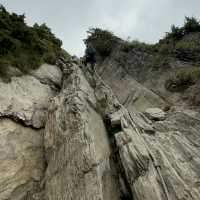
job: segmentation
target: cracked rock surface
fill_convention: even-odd
[[[56,95],[56,91],[51,88],[52,83],[55,83],[57,85],[61,85],[62,74],[60,69],[56,66],[46,65],[43,65],[37,70],[32,73],[35,75],[27,75],[19,77],[13,77],[10,83],[0,82],[0,117],[7,117],[11,118],[15,120],[22,121],[25,125],[34,127],[35,128],[40,128],[44,127],[45,118],[48,107],[48,102],[50,98]],[[51,85],[48,85],[48,82],[44,82],[47,80],[51,81]]]
[[[133,77],[130,77],[129,73],[125,72],[123,68],[119,67],[113,62],[109,61],[107,67],[105,64],[98,69],[102,77],[105,81],[117,95],[120,101],[127,98],[131,100],[127,102],[121,101],[131,114],[133,120],[138,126],[149,150],[154,157],[154,161],[159,178],[159,185],[162,187],[165,194],[161,199],[183,200],[196,200],[200,199],[200,189],[199,185],[200,177],[200,139],[199,129],[200,127],[200,115],[198,110],[193,110],[196,108],[189,108],[185,105],[179,105],[179,101],[176,105],[171,104],[171,108],[167,108],[165,113],[161,110],[166,106],[160,104],[161,101],[167,101],[164,103],[168,104],[168,99],[162,97],[155,93],[143,93],[145,98],[137,98],[137,102],[134,97],[129,98],[129,90],[135,90],[142,91],[144,87],[136,83],[131,85],[135,81]],[[145,199],[143,194],[141,192],[138,199]],[[123,87],[128,85],[128,87]]]
[[[121,105],[108,86],[106,86],[100,77],[96,73],[92,76],[88,72],[84,75],[76,65],[69,65],[64,71],[64,81],[62,91],[58,96],[53,99],[49,108],[47,122],[45,130],[45,146],[48,165],[45,176],[46,184],[45,191],[46,199],[54,200],[55,199],[69,199],[77,200],[81,199],[85,200],[94,199],[108,200],[113,199],[144,199],[142,200],[152,199],[159,200],[168,198],[169,194],[159,168],[153,155],[141,134],[142,129],[135,123],[134,119],[129,111]]]
[[[43,155],[43,140],[42,131],[37,131],[27,127],[25,127],[12,121],[9,119],[1,119],[0,124],[0,199],[3,200],[11,199],[12,200],[21,199],[25,198],[28,192],[33,189],[33,185],[40,181],[42,179],[45,166]]]
[[[45,175],[46,185],[45,189],[46,199],[52,200],[59,199],[71,199],[75,200],[82,199],[120,199],[119,183],[115,167],[111,158],[111,149],[106,129],[102,118],[98,110],[96,95],[100,98],[99,94],[95,94],[94,91],[85,78],[83,74],[77,66],[73,65],[65,69],[64,70],[64,81],[62,91],[58,96],[53,99],[49,108],[47,122],[45,130],[45,146],[47,157],[48,166]]]
[[[61,70],[56,66],[44,65],[32,73],[36,75],[27,75],[12,78],[11,82],[5,83],[0,81],[0,158],[0,200],[42,200],[43,196],[42,191],[43,185],[41,181],[43,179],[46,166],[46,161],[44,153],[44,140],[43,136],[47,110],[49,100],[59,92],[52,85],[61,85],[62,75]],[[45,82],[45,80],[49,80],[49,82]]]
[[[13,78],[10,84],[0,82],[0,111],[1,115],[0,130],[0,200],[200,200],[200,139],[200,114],[193,110],[175,106],[165,112],[161,109],[166,103],[163,99],[134,81],[128,83],[129,79],[124,79],[122,85],[116,82],[114,77],[99,76],[96,72],[92,73],[84,69],[82,71],[75,63],[68,62],[61,64],[62,73],[59,67],[45,65],[30,75]],[[128,91],[120,90],[127,85]],[[116,97],[113,92],[118,93]]]

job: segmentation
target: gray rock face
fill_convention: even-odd
[[[161,97],[146,88],[128,76],[119,82],[120,71],[114,73],[115,77],[102,71],[103,80],[97,73],[92,74],[86,70],[82,72],[75,63],[63,63],[62,72],[55,66],[43,66],[37,71],[28,76],[18,77],[13,78],[11,82],[7,84],[0,82],[0,111],[1,115],[0,128],[0,200],[125,200],[200,200],[200,158],[199,154],[200,150],[200,114],[196,111],[182,107],[173,107],[164,113],[161,108],[167,104]],[[112,91],[117,92],[117,98]],[[112,71],[115,68],[108,68]]]
[[[62,92],[52,100],[51,105],[49,109],[47,122],[45,130],[45,147],[47,154],[48,165],[45,176],[46,184],[45,190],[46,198],[50,200],[61,199],[75,200],[82,199],[113,199],[120,200],[119,182],[117,178],[116,170],[110,157],[111,155],[111,149],[106,129],[101,116],[97,111],[97,102],[94,91],[90,86],[77,66],[72,66],[64,70],[64,86]]]
[[[100,199],[104,200],[117,199],[141,199],[145,200],[150,199],[159,200],[168,198],[168,192],[161,173],[155,161],[154,156],[148,148],[141,134],[140,129],[136,124],[130,113],[121,105],[113,94],[110,88],[105,85],[100,77],[96,73],[92,78],[90,74],[86,74],[89,84],[77,66],[73,65],[64,70],[64,86],[61,94],[52,100],[49,110],[47,123],[45,131],[45,147],[47,154],[48,165],[45,178],[46,182],[45,192],[46,198],[51,200],[58,199]],[[107,138],[109,134],[111,139]],[[114,142],[109,143],[109,140]]]
[[[98,73],[99,73],[107,85],[109,85],[120,101],[123,105],[133,111],[137,110],[142,112],[149,108],[156,107],[161,108],[165,107],[168,103],[162,98],[161,97],[145,87],[130,76],[124,68],[116,63],[116,62],[112,60],[107,62],[101,66],[97,66]]]
[[[172,112],[168,113],[167,117],[164,121],[160,121],[154,122],[155,134],[153,135],[145,134],[143,135],[149,147],[156,157],[160,166],[163,177],[166,183],[166,186],[169,192],[170,199],[176,199],[180,200],[183,199],[194,200],[200,199],[200,189],[199,185],[200,171],[200,158],[199,154],[200,146],[200,139],[199,129],[200,127],[199,114],[193,111],[187,110],[187,112],[178,109]]]
[[[132,99],[129,104],[124,103],[124,106],[128,109],[132,116],[133,120],[141,130],[141,134],[145,141],[146,145],[154,157],[156,169],[159,170],[158,175],[163,186],[165,195],[160,197],[162,199],[171,199],[175,200],[188,199],[200,199],[200,194],[199,181],[200,173],[199,169],[200,165],[199,148],[199,135],[200,117],[197,111],[187,109],[186,105],[176,106],[166,113],[159,109],[164,107],[160,103],[160,99],[165,100],[161,97],[155,94],[157,96],[152,104],[149,104],[153,96],[144,95],[145,102],[139,98],[138,101],[141,103],[142,107]],[[128,73],[121,69],[116,70],[116,65],[113,65],[113,61],[110,61],[110,65],[107,66],[103,65],[98,69],[102,76],[116,94],[122,103],[125,95],[130,89],[130,87],[124,87],[124,90],[115,87],[122,82],[126,82],[125,85],[130,84],[126,79]],[[136,199],[145,199],[142,192]],[[145,114],[136,112],[138,111],[146,111]],[[139,85],[139,90],[145,86]],[[130,82],[135,80],[130,77]],[[120,134],[118,138],[123,138]],[[153,106],[157,104],[162,106]],[[111,71],[115,71],[112,75]],[[174,102],[178,101],[174,99]],[[148,199],[154,199],[153,197]],[[155,111],[155,107],[157,107]]]
[[[43,134],[49,100],[58,93],[52,85],[61,85],[62,74],[59,68],[55,66],[44,65],[33,73],[35,75],[29,75],[17,77],[13,77],[10,83],[0,82],[0,162],[0,200],[42,200],[43,193],[42,192],[43,186],[42,181],[46,165],[45,164]]]
[[[157,121],[161,120],[164,120],[166,115],[166,113],[162,110],[158,108],[149,108],[147,109],[146,109],[144,113],[149,119],[154,120],[159,120]]]
[[[72,65],[64,69],[64,81],[62,93],[52,100],[51,107],[50,105],[45,135],[45,147],[47,154],[48,166],[45,177],[46,182],[45,193],[47,199],[100,199],[104,200],[117,199],[160,200],[179,200],[186,199],[195,200],[199,199],[199,167],[200,163],[198,154],[199,150],[199,135],[197,131],[200,125],[199,117],[198,113],[188,110],[171,110],[167,115],[159,109],[148,110],[153,117],[147,118],[145,114],[134,112],[131,108],[129,112],[116,98],[111,90],[102,80],[97,74],[92,75],[86,71],[86,80],[77,66]]]
[[[33,190],[33,185],[40,181],[43,176],[45,165],[44,166],[43,149],[43,138],[42,131],[37,131],[30,128],[26,128],[8,119],[2,119],[0,122],[0,200],[6,200],[8,199],[13,200],[24,199],[29,191]]]
[[[0,82],[0,117],[9,117],[13,119],[21,121],[27,125],[35,128],[39,128],[44,127],[44,123],[46,114],[46,111],[48,107],[48,100],[52,97],[56,95],[55,91],[51,89],[51,85],[43,84],[47,79],[53,83],[60,85],[62,76],[61,72],[57,66],[44,65],[36,71],[32,72],[36,75],[28,75],[20,77],[13,77],[11,82],[9,83]]]
[[[57,87],[59,87],[60,89],[62,82],[62,73],[60,69],[56,66],[47,64],[43,64],[38,70],[32,72],[32,75],[39,80],[40,80],[41,83],[46,84],[54,88]]]

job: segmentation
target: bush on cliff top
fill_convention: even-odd
[[[25,15],[19,15],[15,13],[9,13],[1,4],[0,9],[0,77],[3,79],[9,79],[8,66],[12,66],[18,68],[22,73],[26,73],[31,70],[39,67],[43,63],[55,64],[56,59],[62,52],[61,46],[62,44],[61,40],[58,39],[45,24],[40,25],[36,24],[32,27],[28,26],[25,22]]]
[[[188,88],[192,85],[194,85],[200,78],[200,68],[198,67],[194,68],[182,69],[178,71],[174,74],[169,77],[166,81],[165,85],[166,89],[172,92],[179,92],[183,91]]]
[[[92,45],[96,50],[101,57],[103,59],[104,59],[109,56],[112,51],[113,50],[115,46],[121,40],[111,32],[107,30],[105,30],[98,28],[92,28],[87,31],[88,35],[87,39],[84,40],[86,44],[92,44]]]
[[[121,50],[128,53],[129,52],[134,49],[142,52],[152,52],[152,51],[154,47],[154,45],[143,43],[145,42],[141,42],[137,40],[132,40],[134,41],[123,41],[121,44]]]
[[[200,32],[200,24],[199,20],[195,19],[197,18],[191,17],[185,17],[185,21],[183,26],[182,27],[178,27],[174,25],[172,25],[171,30],[171,32],[169,32],[166,34],[166,38],[171,39],[177,40],[181,39],[186,35],[190,34],[191,33]]]
[[[187,38],[188,36],[196,34],[200,36],[200,22],[196,18],[192,17],[185,17],[185,21],[183,26],[179,27],[174,25],[171,26],[171,31],[166,34],[166,37],[156,44],[147,44],[142,42],[136,41],[125,41],[119,38],[109,31],[98,28],[92,28],[87,31],[88,35],[87,39],[85,41],[86,44],[91,43],[98,53],[100,57],[104,59],[109,56],[114,49],[119,46],[121,51],[128,53],[133,50],[144,52],[152,54],[158,54],[160,55],[176,57],[181,60],[192,61],[190,60],[196,61],[200,61],[200,57],[199,51],[200,53],[199,37],[191,37],[190,42]]]
[[[172,24],[171,31],[167,33],[165,38],[161,40],[160,41],[156,46],[157,46],[158,52],[163,54],[178,58],[180,60],[194,62],[200,62],[200,21],[193,17],[186,17],[185,20],[184,25],[180,27],[173,25]]]

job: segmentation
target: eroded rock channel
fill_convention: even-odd
[[[57,66],[49,67],[54,71],[47,77],[38,72],[33,75],[14,79],[10,85],[6,85],[9,101],[4,105],[5,98],[1,97],[2,106],[0,111],[2,116],[0,130],[1,128],[0,153],[1,158],[0,168],[1,172],[0,183],[0,199],[7,200],[130,200],[200,200],[200,179],[199,136],[200,120],[199,115],[196,111],[175,109],[166,113],[158,108],[148,110],[146,113],[136,112],[128,106],[121,104],[110,88],[96,72],[92,74],[86,70],[82,70],[74,62],[62,63],[62,72]],[[22,88],[23,80],[28,80],[33,79],[32,85],[33,91],[29,91],[26,87]],[[9,115],[22,120],[25,124],[21,124],[16,120],[10,119]],[[13,86],[18,92],[12,93]],[[42,95],[37,97],[34,92],[37,89],[37,95]]]

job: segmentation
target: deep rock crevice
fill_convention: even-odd
[[[161,199],[161,196],[165,196],[165,193],[157,180],[159,176],[155,167],[144,144],[145,143],[136,126],[130,117],[128,112],[119,102],[110,89],[97,74],[92,74],[88,73],[84,75],[76,65],[72,64],[63,70],[65,78],[64,79],[62,92],[52,102],[57,109],[50,109],[49,116],[47,120],[45,135],[46,150],[48,151],[48,165],[46,175],[51,178],[45,188],[47,197],[53,200],[56,196],[62,199],[81,199],[77,192],[78,190],[84,199],[88,199],[95,198],[106,199],[105,196],[114,195],[108,190],[105,195],[101,186],[111,188],[117,183],[119,192],[115,187],[114,199],[121,199],[125,198],[134,199],[140,199],[140,193],[143,193],[144,199],[149,199],[149,194],[154,199]],[[102,168],[107,171],[110,167],[115,169],[117,178],[114,182],[112,173],[109,175],[111,183],[105,186],[102,177]],[[64,188],[58,194],[59,188],[52,188],[53,184],[67,181],[62,178],[64,174],[71,179],[65,178],[69,181],[60,187]],[[91,131],[95,126],[99,126],[98,121],[94,122],[95,115],[99,116],[100,122],[103,129],[99,129],[97,135]],[[112,158],[114,164],[113,168],[109,165],[105,168],[100,165],[104,159]],[[99,140],[96,144],[95,140],[102,135],[103,130],[106,144]],[[157,193],[150,193],[146,188],[146,183],[141,180],[143,179],[148,183],[148,186],[152,191],[156,189]],[[63,138],[63,144],[59,146],[59,137]],[[96,108],[95,110],[88,104],[88,100]],[[87,182],[87,178],[92,172],[93,176]],[[150,173],[156,174],[152,178],[148,177]],[[104,125],[106,120],[110,120],[109,124]],[[90,182],[96,183],[90,188]],[[67,120],[64,125],[62,123],[63,119]],[[60,172],[58,166],[63,166]],[[111,149],[105,152],[105,148]],[[102,149],[100,146],[107,145]],[[88,186],[91,191],[86,190]],[[111,138],[112,144],[109,140],[110,136]],[[52,173],[55,169],[57,173]],[[154,180],[154,184],[149,183]],[[77,172],[78,177],[74,176]],[[78,181],[79,185],[74,184]],[[55,190],[53,195],[51,191]],[[78,170],[75,174],[74,170]],[[100,183],[101,187],[97,187]],[[74,192],[76,187],[76,195]],[[80,188],[81,184],[83,189]],[[87,185],[82,185],[84,183]]]
[[[51,72],[48,77],[55,82],[59,82],[61,89],[59,93],[51,93],[51,87],[47,85],[41,85],[40,81],[34,79],[36,88],[48,95],[42,96],[42,100],[35,108],[30,102],[38,98],[27,97],[27,108],[31,108],[29,113],[26,109],[20,112],[21,104],[15,104],[11,107],[3,107],[4,111],[8,108],[26,117],[16,118],[6,112],[7,116],[2,114],[1,123],[0,157],[3,161],[0,165],[0,169],[5,170],[5,166],[12,166],[9,170],[8,177],[5,173],[0,180],[0,189],[6,192],[0,192],[0,199],[9,200],[106,200],[180,200],[184,199],[191,200],[199,200],[199,189],[198,185],[200,161],[199,156],[199,132],[200,124],[198,112],[174,107],[165,112],[160,108],[149,108],[142,112],[137,112],[134,106],[141,106],[140,101],[149,105],[149,101],[145,100],[149,95],[153,98],[150,101],[155,101],[160,98],[133,80],[127,86],[135,87],[136,91],[141,88],[144,93],[139,92],[139,97],[135,101],[133,95],[129,96],[126,105],[121,104],[126,97],[120,89],[116,97],[112,91],[117,91],[116,84],[104,76],[100,77],[97,72],[92,72],[79,67],[76,63],[63,61],[59,63],[60,69],[49,68],[58,72],[55,80]],[[40,105],[42,115],[33,114]],[[7,187],[2,182],[8,178],[10,180]],[[159,100],[159,105],[164,105],[163,100]],[[37,76],[45,78],[40,72]],[[16,79],[20,84],[24,81]],[[125,78],[124,83],[130,80]],[[19,100],[20,95],[15,98]],[[41,119],[45,121],[39,123]],[[45,118],[44,113],[48,114]]]

